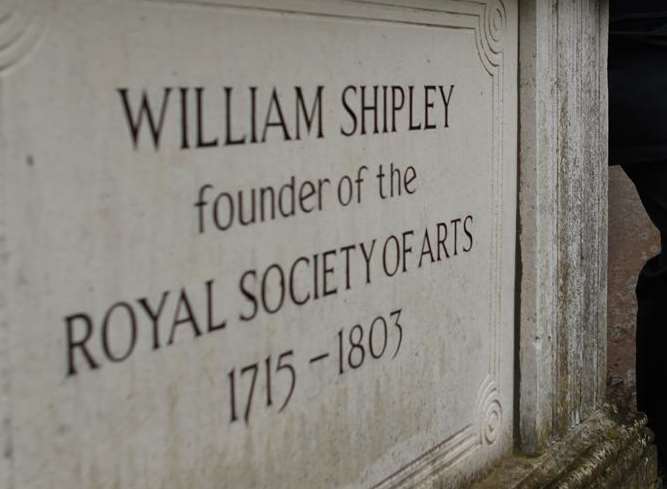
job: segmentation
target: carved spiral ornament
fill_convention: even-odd
[[[505,7],[501,0],[495,0],[486,5],[484,15],[484,28],[487,35],[486,38],[489,44],[490,49],[495,53],[501,52],[503,40],[507,26],[507,19]]]
[[[477,413],[481,440],[483,444],[492,445],[497,439],[502,426],[503,418],[503,412],[499,397],[498,389],[495,382],[488,376],[480,388],[478,396],[478,406]]]
[[[0,75],[15,65],[29,54],[40,38],[44,30],[45,13],[47,9],[48,0],[0,0]]]

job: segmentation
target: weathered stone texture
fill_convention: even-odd
[[[414,0],[398,2],[331,0],[19,0],[0,0],[0,177],[0,330],[0,404],[0,445],[6,446],[0,469],[1,489],[86,488],[377,488],[414,487],[434,477],[463,478],[476,474],[512,451],[514,438],[517,83],[517,0]],[[3,34],[16,35],[18,51],[9,52]],[[33,45],[22,40],[37,31],[42,40]]]
[[[559,489],[652,489],[656,486],[656,452],[652,442],[652,435],[645,427],[645,417],[628,412],[622,413],[615,409],[607,408],[593,415],[540,457],[513,457],[508,459],[483,481],[474,485],[470,489],[534,489],[538,488]]]
[[[520,30],[520,304],[520,447],[528,453],[539,453],[550,440],[563,434],[586,418],[603,404],[605,395],[606,361],[607,159],[607,110],[606,77],[607,1],[522,2]]]

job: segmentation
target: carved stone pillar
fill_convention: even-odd
[[[519,161],[519,224],[517,330],[518,340],[517,439],[516,454],[475,488],[531,488],[535,487],[584,488],[653,488],[656,480],[655,451],[643,416],[631,411],[621,413],[605,405],[606,366],[607,230],[607,143],[608,137],[607,66],[608,2],[604,0],[542,1],[520,1],[519,78],[520,82]]]

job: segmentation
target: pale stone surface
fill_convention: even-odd
[[[520,1],[521,22],[520,77],[520,240],[519,245],[520,303],[519,397],[520,433],[517,453],[504,459],[475,489],[490,488],[628,489],[656,487],[657,470],[656,450],[644,416],[636,414],[628,402],[621,410],[604,407],[606,364],[606,330],[607,145],[606,57],[608,2],[587,0],[540,2]],[[609,234],[619,226],[614,221],[613,200]]]
[[[0,3],[7,13],[0,33],[10,41],[0,45],[0,183],[0,337],[2,380],[2,485],[10,489],[65,488],[217,488],[221,487],[352,488],[417,486],[437,476],[453,486],[511,450],[513,428],[517,9],[514,1],[413,1],[408,8],[368,2],[252,1],[36,1]],[[361,86],[379,85],[377,105],[404,93],[395,133],[391,119],[380,111],[377,135],[369,114],[365,136],[359,124]],[[230,204],[242,189],[246,198],[256,188],[257,223],[228,222]],[[377,176],[380,164],[388,174],[392,164],[401,171],[402,195],[390,197],[386,181],[381,199]],[[144,89],[153,111],[136,129]],[[291,216],[292,188],[297,209]]]
[[[563,439],[551,445],[547,451],[538,457],[513,456],[503,460],[487,478],[471,486],[471,489],[540,489],[547,488],[570,489],[655,489],[657,480],[657,448],[652,444],[653,435],[646,427],[646,418],[634,412],[627,412],[607,407],[597,411],[586,420],[569,431]]]
[[[606,79],[608,4],[605,0],[537,2],[526,0],[520,4],[520,184],[520,266],[520,374],[520,446],[527,453],[538,454],[555,438],[561,436],[592,414],[605,400],[606,367],[607,221],[607,83]]]

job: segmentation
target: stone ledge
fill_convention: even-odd
[[[621,413],[615,408],[608,407],[595,414],[560,441],[554,444],[541,456],[533,458],[516,455],[505,459],[483,480],[472,485],[470,489],[531,489],[535,488],[554,489],[652,489],[656,488],[657,457],[652,434],[646,426],[645,416],[635,413]]]

